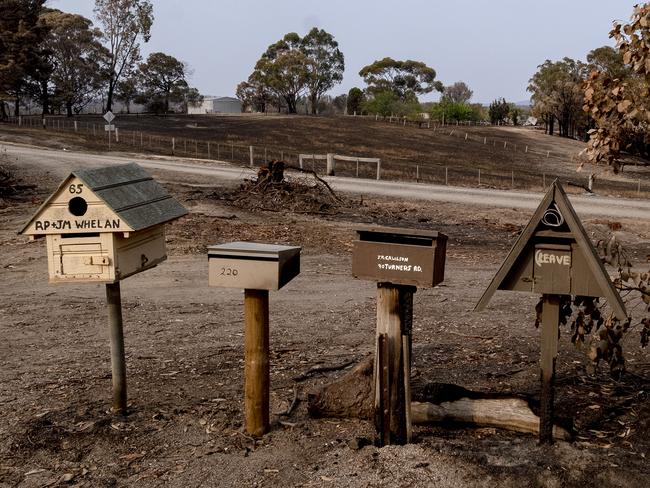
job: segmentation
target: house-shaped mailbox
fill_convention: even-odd
[[[218,287],[276,291],[280,289],[300,273],[300,247],[246,242],[235,242],[226,244],[208,246],[209,276],[209,286]]]
[[[555,181],[545,196],[529,222],[518,238],[510,252],[476,306],[476,310],[484,309],[496,290],[511,290],[553,295],[576,295],[588,297],[605,297],[618,319],[626,320],[625,308],[620,296],[616,290],[561,185]]]
[[[20,233],[35,238],[46,237],[50,282],[85,282],[114,283],[126,277],[155,266],[166,259],[164,224],[187,213],[186,209],[136,163],[104,167],[73,171],[42,205]]]
[[[380,227],[357,230],[358,239],[354,241],[352,255],[352,275],[357,278],[397,284],[430,287],[437,285],[444,280],[444,273],[447,236],[436,231]]]

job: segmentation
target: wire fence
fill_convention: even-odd
[[[322,157],[309,158],[310,151],[259,145],[246,145],[233,141],[189,138],[157,134],[140,130],[121,129],[117,126],[115,131],[105,130],[105,124],[81,120],[73,120],[62,117],[38,117],[11,117],[5,122],[27,129],[72,133],[84,139],[87,145],[107,150],[125,151],[132,150],[139,152],[206,160],[223,161],[250,167],[259,167],[273,160],[283,161],[290,166],[299,166],[302,153],[304,167],[322,175],[327,174],[327,162],[321,151],[313,153]],[[527,190],[544,190],[558,176],[552,173],[537,172],[524,170],[475,168],[415,161],[411,158],[381,158],[381,170],[378,176],[377,164],[361,162],[352,155],[344,160],[336,160],[335,176],[427,183],[456,186]],[[607,193],[630,197],[650,196],[650,182],[639,179],[606,180]],[[564,184],[586,188],[588,183],[588,176],[577,175],[573,177],[559,177]],[[431,130],[444,131],[454,137],[454,129],[449,126],[430,125]],[[459,132],[464,139],[480,142],[475,135],[463,135]],[[533,153],[532,148],[523,148],[524,152]],[[487,139],[482,137],[482,144],[488,145]],[[521,150],[520,146],[514,145],[513,150]],[[507,140],[502,146],[508,147]],[[545,157],[554,157],[548,153]]]

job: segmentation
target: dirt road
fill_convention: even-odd
[[[240,180],[245,177],[254,174],[252,170],[234,166],[224,162],[206,161],[180,158],[131,156],[126,154],[92,154],[79,152],[51,150],[21,145],[3,144],[3,153],[20,163],[21,158],[30,162],[37,162],[54,170],[62,175],[77,167],[136,162],[149,169],[168,170],[186,174],[212,176],[221,180]],[[542,193],[466,188],[424,184],[382,181],[341,177],[331,177],[327,179],[334,189],[341,192],[397,198],[465,204],[480,206],[531,210],[537,207],[542,197]],[[647,219],[650,215],[650,201],[641,200],[592,196],[572,195],[571,200],[577,212],[581,216]]]

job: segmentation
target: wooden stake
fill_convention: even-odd
[[[539,439],[541,444],[551,444],[553,441],[554,391],[555,365],[557,355],[558,345],[559,314],[560,309],[558,296],[545,294],[543,297],[542,320],[541,343],[541,386],[540,409],[540,422]]]
[[[270,383],[269,352],[269,292],[265,290],[252,290],[246,289],[245,294],[244,312],[245,318],[245,408],[246,430],[252,436],[259,437],[269,431],[269,387]]]
[[[126,372],[123,332],[123,328],[120,287],[120,282],[106,284],[106,295],[107,303],[111,358],[112,380],[112,411],[118,415],[125,415],[127,410],[127,395]]]
[[[410,367],[409,360],[412,317],[412,298],[415,288],[410,286],[395,285],[390,283],[377,283],[377,329],[375,374],[375,410],[376,426],[379,433],[381,445],[392,444],[405,444],[409,441],[408,411],[407,403],[411,402],[407,394],[410,390]],[[404,347],[409,351],[405,356]]]

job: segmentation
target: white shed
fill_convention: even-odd
[[[232,97],[204,97],[203,102],[198,105],[188,105],[188,114],[212,114],[229,113],[233,114],[242,112],[242,103],[239,99]]]

